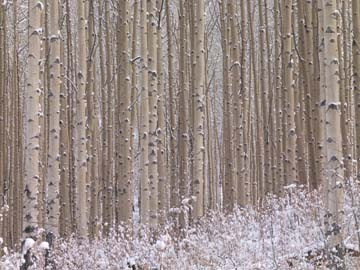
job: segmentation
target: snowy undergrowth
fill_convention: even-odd
[[[325,237],[322,227],[324,212],[320,197],[316,192],[311,194],[298,190],[294,191],[289,189],[283,198],[268,197],[262,208],[258,209],[251,207],[236,209],[228,216],[216,211],[204,218],[197,224],[187,230],[185,237],[181,240],[176,240],[171,230],[165,230],[155,239],[151,239],[144,229],[137,229],[134,239],[130,240],[122,232],[94,241],[84,241],[80,242],[74,238],[66,240],[56,241],[53,258],[59,269],[179,269],[302,269],[327,269],[322,266],[317,266],[306,257],[310,251],[314,254],[325,246]],[[356,221],[359,217],[360,189],[352,185],[348,190],[346,195],[345,220],[343,227],[345,235],[344,242],[347,247],[357,250],[359,246]],[[1,260],[0,269],[18,269],[21,254],[8,252]],[[33,252],[38,257],[33,269],[42,269],[44,249],[44,244],[34,244]],[[347,256],[346,261],[347,269],[360,269],[359,257]]]

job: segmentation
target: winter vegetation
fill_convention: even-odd
[[[156,236],[152,237],[148,230],[142,226],[135,228],[135,234],[128,235],[125,228],[120,228],[116,232],[112,231],[109,236],[100,235],[98,239],[91,241],[78,239],[75,235],[66,240],[57,240],[54,246],[54,251],[49,259],[62,269],[215,269],[326,269],[330,268],[328,258],[335,255],[326,253],[327,238],[322,226],[324,219],[325,209],[318,191],[310,193],[294,187],[288,187],[283,198],[267,197],[261,209],[251,206],[244,208],[236,207],[232,213],[228,215],[218,212],[211,212],[185,231],[183,237],[179,238],[171,224],[166,224]],[[346,188],[344,222],[342,226],[344,234],[344,244],[347,250],[345,258],[346,269],[359,269],[360,265],[359,239],[360,197],[359,183],[349,182]],[[33,254],[37,259],[29,269],[45,269],[45,254],[49,247],[47,242],[36,242],[28,239],[23,250],[33,248]],[[23,253],[13,253],[8,250],[0,262],[1,269],[18,269],[23,259]]]
[[[331,269],[360,269],[360,16],[360,0],[28,0],[0,1],[0,269]]]

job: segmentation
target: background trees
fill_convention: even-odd
[[[358,173],[352,161],[358,159],[358,70],[359,8],[356,0],[269,1],[121,0],[114,4],[107,1],[87,0],[51,2],[22,0],[3,3],[0,8],[0,159],[1,233],[9,244],[17,243],[22,231],[31,232],[40,226],[64,237],[75,231],[82,236],[96,237],[100,230],[107,234],[110,228],[124,223],[131,226],[136,223],[151,224],[153,230],[170,218],[178,228],[183,228],[211,209],[231,211],[235,205],[259,204],[268,193],[282,195],[284,187],[291,184],[310,190],[323,186],[328,200],[342,204],[338,185]],[[20,223],[18,215],[23,212],[24,220]],[[330,213],[335,208],[329,204]]]

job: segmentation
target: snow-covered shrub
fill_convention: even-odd
[[[211,213],[189,228],[182,239],[178,240],[174,235],[170,223],[155,237],[145,227],[136,226],[133,237],[126,235],[124,230],[119,230],[97,240],[79,240],[74,237],[69,239],[58,239],[53,250],[52,257],[59,269],[159,269],[213,269],[217,270],[238,269],[326,269],[325,264],[321,256],[326,242],[323,227],[324,210],[319,193],[315,191],[310,193],[290,187],[281,199],[269,195],[260,207],[254,207],[236,208],[229,216],[219,212]],[[345,199],[344,243],[348,249],[358,253],[346,257],[346,262],[347,269],[360,269],[360,264],[358,256],[360,209],[360,189],[355,181],[349,181]],[[8,252],[0,261],[0,269],[17,269],[21,260],[21,254]],[[43,243],[34,243],[32,248],[35,255],[41,257],[43,249],[48,247]],[[44,260],[39,258],[33,269],[42,269]]]

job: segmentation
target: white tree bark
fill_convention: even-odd
[[[326,180],[324,191],[325,191],[325,204],[327,212],[326,219],[326,234],[328,238],[329,250],[337,249],[338,256],[341,256],[342,248],[342,231],[344,198],[343,189],[344,185],[343,180],[344,173],[343,168],[342,141],[340,119],[341,110],[340,95],[339,72],[339,66],[337,37],[338,33],[337,26],[337,20],[339,15],[336,8],[336,0],[326,0],[323,2],[324,22],[324,38],[325,50],[324,59],[326,108],[325,116],[326,124]]]
[[[50,4],[50,22],[49,37],[50,55],[49,59],[50,77],[49,102],[49,149],[47,175],[47,192],[48,190],[47,202],[48,212],[46,225],[47,229],[56,235],[59,235],[59,221],[60,213],[59,196],[60,174],[60,106],[61,70],[61,64],[60,51],[61,41],[59,25],[59,1],[52,1]]]
[[[204,160],[205,156],[204,133],[205,101],[205,44],[204,40],[205,30],[205,0],[198,0],[196,11],[193,12],[196,14],[195,25],[195,55],[196,61],[195,68],[194,97],[194,139],[193,156],[194,160],[193,165],[193,181],[194,195],[196,199],[194,206],[194,218],[201,217],[204,213]]]
[[[24,237],[35,236],[38,227],[39,209],[38,194],[39,196],[40,170],[40,121],[41,109],[40,100],[41,90],[39,76],[40,78],[40,65],[39,67],[40,55],[41,33],[43,31],[41,23],[41,15],[43,11],[43,6],[38,0],[29,0],[29,33],[28,72],[25,101],[26,114],[25,141],[25,165],[24,188],[24,200],[23,221]]]
[[[360,2],[356,0],[352,0],[352,9],[353,31],[353,45],[352,49],[353,55],[353,61],[354,95],[355,115],[355,119],[360,119]],[[357,169],[358,179],[360,175],[360,124],[357,120],[355,125],[356,129],[356,149]]]
[[[86,177],[87,169],[86,126],[87,117],[86,114],[86,89],[87,67],[86,59],[87,55],[86,48],[86,34],[87,30],[86,9],[87,0],[78,0],[77,3],[78,27],[77,31],[78,39],[78,62],[77,85],[76,110],[76,116],[75,123],[76,121],[75,134],[75,176],[77,197],[76,213],[77,229],[80,236],[83,237],[87,236],[88,232],[87,227],[87,199],[86,192],[87,188]]]
[[[133,188],[131,168],[131,157],[132,159],[130,140],[131,133],[130,126],[131,113],[129,109],[130,105],[131,97],[129,49],[129,0],[121,0],[119,4],[120,14],[119,26],[120,30],[118,43],[119,42],[118,56],[120,60],[118,65],[119,69],[118,97],[117,104],[119,108],[116,118],[120,125],[120,132],[117,133],[119,137],[118,142],[120,151],[117,153],[118,159],[116,168],[117,194],[118,198],[116,198],[118,204],[116,209],[117,215],[117,221],[120,221],[130,225],[132,219],[133,197]]]
[[[149,222],[149,202],[150,198],[149,179],[149,132],[149,106],[148,81],[148,68],[147,57],[148,53],[147,38],[147,0],[141,0],[140,21],[141,59],[142,63],[141,70],[141,109],[139,133],[140,139],[140,145],[141,149],[140,158],[141,168],[140,175],[140,218],[142,223],[145,224]]]
[[[157,226],[158,208],[158,166],[157,143],[157,125],[158,117],[157,113],[158,99],[158,92],[157,88],[158,84],[157,63],[157,21],[155,0],[150,0],[147,7],[148,13],[148,33],[147,37],[148,45],[148,82],[149,104],[149,167],[150,201],[150,222],[152,226]]]
[[[287,120],[286,132],[287,146],[286,162],[287,166],[286,171],[287,176],[286,179],[287,183],[297,183],[296,172],[296,142],[295,119],[295,86],[293,81],[294,79],[294,73],[293,75],[294,65],[292,56],[293,50],[293,37],[291,25],[292,25],[292,0],[284,0],[284,12],[285,10],[284,19],[283,37],[284,41],[284,61],[285,69],[284,88],[285,92],[283,93],[287,98],[286,108]]]

